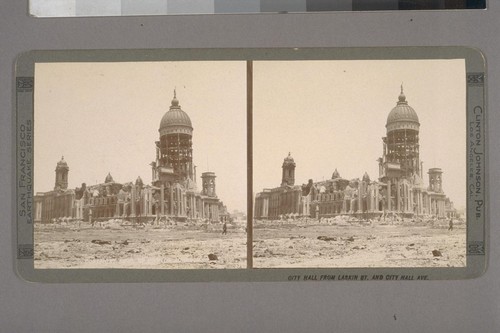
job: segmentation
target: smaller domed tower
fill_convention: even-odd
[[[202,174],[202,181],[203,187],[202,194],[211,197],[216,197],[216,187],[215,180],[216,176],[214,172],[205,172],[203,173]]]
[[[68,178],[69,168],[66,161],[64,160],[64,156],[62,156],[61,160],[58,162],[55,171],[56,172],[55,185],[54,190],[66,190],[68,187]]]
[[[282,167],[282,181],[281,186],[294,186],[295,179],[294,175],[295,171],[295,167],[296,165],[293,158],[292,158],[290,152],[287,157],[284,160]]]
[[[428,170],[429,178],[429,190],[438,193],[443,193],[442,184],[442,170],[439,168],[432,168]]]
[[[365,172],[362,178],[362,181],[366,183],[370,183],[371,181],[369,176],[367,172]]]
[[[105,178],[105,183],[114,183],[113,177],[111,175],[109,171],[108,174]]]

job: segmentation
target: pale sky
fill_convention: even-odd
[[[408,104],[415,109],[420,121],[420,160],[424,162],[424,183],[428,186],[428,169],[434,167],[443,168],[443,190],[454,203],[456,208],[465,208],[466,198],[466,103],[465,60],[451,60],[315,61],[268,61],[254,62],[253,155],[254,193],[280,185],[283,160],[290,151],[296,163],[295,184],[304,184],[311,178],[316,181],[330,178],[336,167],[341,176],[348,179],[362,177],[366,170],[372,180],[378,178],[378,158],[382,156],[382,137],[386,136],[386,123],[388,115],[398,100],[402,82]]]
[[[155,160],[155,141],[159,140],[158,130],[161,118],[169,109],[175,87],[181,108],[190,116],[193,127],[193,157],[197,170],[198,189],[201,190],[201,172],[215,171],[217,196],[227,205],[229,211],[236,209],[246,212],[246,63],[241,61],[193,62],[47,63],[37,63],[35,67],[35,160],[34,179],[35,193],[53,190],[56,164],[63,154],[69,166],[69,188],[79,187],[84,182],[90,185],[103,182],[109,171],[116,182],[134,181],[139,175],[147,185],[151,183],[151,162]]]
[[[194,62],[95,63],[37,63],[35,69],[35,159],[34,182],[36,192],[48,191],[54,188],[55,166],[63,154],[69,166],[69,188],[75,188],[85,182],[89,184],[101,183],[109,171],[117,182],[134,181],[139,175],[146,184],[151,182],[151,163],[155,158],[155,141],[159,139],[158,127],[163,114],[168,111],[175,88],[182,109],[190,116],[193,126],[193,155],[199,183],[202,172],[209,170],[217,173],[217,194],[230,209],[246,210],[246,64],[240,61]],[[424,163],[424,183],[428,184],[427,169],[439,166],[443,171],[443,189],[459,209],[466,205],[465,111],[465,60],[391,60],[384,61],[254,61],[253,156],[254,192],[280,185],[282,160],[290,151],[296,162],[296,184],[306,183],[309,178],[318,181],[329,178],[336,167],[343,178],[361,178],[366,170],[372,179],[378,179],[378,159],[382,154],[382,137],[386,135],[385,126],[388,114],[396,104],[402,82],[407,100],[417,113],[420,121],[420,158]]]

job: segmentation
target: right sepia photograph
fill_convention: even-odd
[[[464,58],[440,60],[377,60],[253,61],[253,268],[401,267],[466,267],[466,66]]]

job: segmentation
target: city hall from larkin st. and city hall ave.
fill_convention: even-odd
[[[317,182],[310,179],[308,183],[301,186],[295,185],[295,162],[290,154],[285,158],[282,167],[282,181],[280,187],[265,189],[255,196],[254,219],[278,219],[290,217],[309,217],[316,218],[346,215],[368,218],[373,218],[390,215],[404,217],[428,216],[438,218],[457,217],[457,212],[449,198],[444,193],[442,187],[442,169],[432,168],[428,170],[429,186],[424,186],[423,163],[419,157],[419,121],[416,111],[407,103],[402,86],[397,104],[388,115],[386,126],[387,132],[383,139],[383,155],[379,160],[379,180],[371,180],[366,172],[361,179],[343,179],[337,169],[333,172],[331,179]]]
[[[35,194],[35,222],[49,222],[74,219],[86,221],[105,220],[112,218],[130,218],[136,221],[151,221],[156,218],[169,218],[177,220],[195,219],[216,222],[228,222],[229,216],[226,208],[216,195],[216,176],[214,172],[202,172],[202,190],[198,192],[196,180],[196,167],[193,163],[192,137],[193,129],[189,116],[181,108],[174,92],[174,96],[170,108],[161,119],[159,131],[159,141],[156,141],[156,159],[151,163],[152,171],[152,181],[150,185],[144,184],[139,176],[135,182],[116,183],[109,172],[105,179],[104,183],[88,186],[84,182],[80,188],[68,189],[68,179],[69,167],[63,157],[57,164],[54,191]]]

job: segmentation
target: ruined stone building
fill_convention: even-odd
[[[34,207],[35,211],[34,216],[34,221],[50,221],[56,218],[64,216],[71,216],[74,214],[75,196],[75,191],[68,188],[68,181],[69,167],[63,156],[60,161],[57,163],[55,171],[55,182],[54,189],[51,191],[43,193],[37,193],[34,198]]]
[[[442,187],[442,177],[443,171],[439,168],[430,168],[427,173],[429,186],[424,185],[423,165],[419,155],[419,131],[420,125],[417,113],[408,103],[402,87],[396,106],[389,113],[386,125],[386,136],[382,138],[383,154],[378,160],[379,166],[379,176],[377,180],[371,180],[367,172],[360,178],[345,180],[336,169],[329,180],[315,182],[311,180],[306,184],[301,186],[295,185],[295,162],[290,153],[284,160],[281,186],[264,190],[255,196],[254,211],[254,219],[275,219],[300,216],[316,218],[340,215],[351,215],[369,218],[394,214],[406,217],[429,216],[440,218],[456,217],[457,213],[450,199],[446,197]]]
[[[200,192],[196,181],[196,167],[193,163],[193,153],[192,142],[193,128],[189,116],[181,108],[175,94],[169,109],[162,117],[159,129],[159,141],[155,142],[156,154],[155,161],[151,162],[152,172],[152,184],[145,184],[139,176],[134,182],[116,183],[109,172],[103,183],[88,186],[84,183],[77,189],[68,189],[69,166],[63,157],[56,167],[56,183],[53,191],[35,194],[35,222],[49,222],[62,219],[97,220],[125,217],[138,220],[168,217],[177,220],[185,220],[190,219],[227,222],[230,217],[225,206],[216,194],[216,176],[214,172],[205,172],[201,174],[202,187]]]

